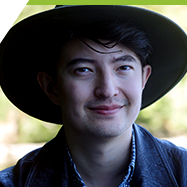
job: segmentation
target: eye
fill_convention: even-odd
[[[88,68],[84,67],[80,67],[82,68],[78,68],[73,71],[78,75],[86,75],[93,72],[92,71],[92,70]]]
[[[117,68],[117,71],[128,71],[132,69],[133,68],[127,65],[123,65],[125,66],[119,66],[121,67]]]

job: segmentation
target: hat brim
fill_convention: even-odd
[[[118,20],[121,22],[126,22],[130,21],[136,24],[147,33],[153,47],[153,52],[150,64],[152,67],[152,73],[143,92],[142,99],[142,109],[148,106],[163,96],[178,83],[185,74],[187,69],[187,38],[185,33],[180,27],[170,20],[163,16],[152,11],[140,8],[128,6],[64,6],[58,8],[43,12],[30,17],[22,21],[13,27],[8,33],[0,45],[0,81],[2,89],[11,102],[24,112],[32,116],[41,120],[58,124],[62,124],[62,120],[60,107],[53,104],[40,87],[37,81],[37,74],[39,71],[39,65],[44,58],[45,47],[43,43],[44,40],[43,35],[53,37],[46,28],[49,19],[54,18],[58,18],[60,23],[67,27],[95,22],[107,21],[112,22]]]

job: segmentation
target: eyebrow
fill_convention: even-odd
[[[114,59],[113,61],[114,63],[120,61],[132,61],[137,62],[135,58],[131,55],[125,55]]]
[[[72,66],[76,64],[83,63],[95,63],[96,61],[91,59],[83,58],[77,58],[75,59],[71,60],[73,61],[68,62],[68,63],[66,67]]]

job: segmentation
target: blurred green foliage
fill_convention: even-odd
[[[185,77],[172,91],[154,104],[140,112],[140,113],[136,121],[138,123],[145,127],[155,135],[159,137],[175,135],[183,133],[187,133],[187,78]],[[9,111],[14,111],[16,117],[12,119],[17,126],[17,136],[18,134],[17,142],[45,142],[50,140],[57,132],[61,126],[43,122],[34,118],[28,116],[20,111],[12,105],[4,95],[0,89],[0,125],[5,122],[10,120]],[[180,25],[183,29],[187,31],[187,6],[183,5],[148,5],[146,6],[141,6],[158,12],[165,15]],[[53,5],[27,5],[22,12],[18,18],[15,22],[16,23],[28,16],[54,7]]]
[[[34,142],[32,143],[46,142],[53,138],[54,137],[61,126],[59,125],[50,124],[42,122],[33,118],[26,118],[28,119],[23,119],[19,121],[18,126],[19,126],[18,131],[18,137],[17,141],[18,143],[25,142]]]
[[[12,143],[33,142],[33,143],[46,142],[53,138],[61,127],[61,125],[55,125],[50,123],[44,122],[29,116],[18,109],[8,100],[0,88],[0,125],[5,126],[11,123],[12,124],[16,125],[16,129],[17,131],[16,133],[17,137],[13,139],[16,139],[16,142],[12,142]],[[11,130],[10,128],[10,132],[11,134]]]

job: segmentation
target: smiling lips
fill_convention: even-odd
[[[111,115],[117,113],[124,105],[123,106],[119,105],[110,105],[112,106],[104,105],[99,105],[101,106],[91,107],[89,109],[98,114],[105,115]]]

